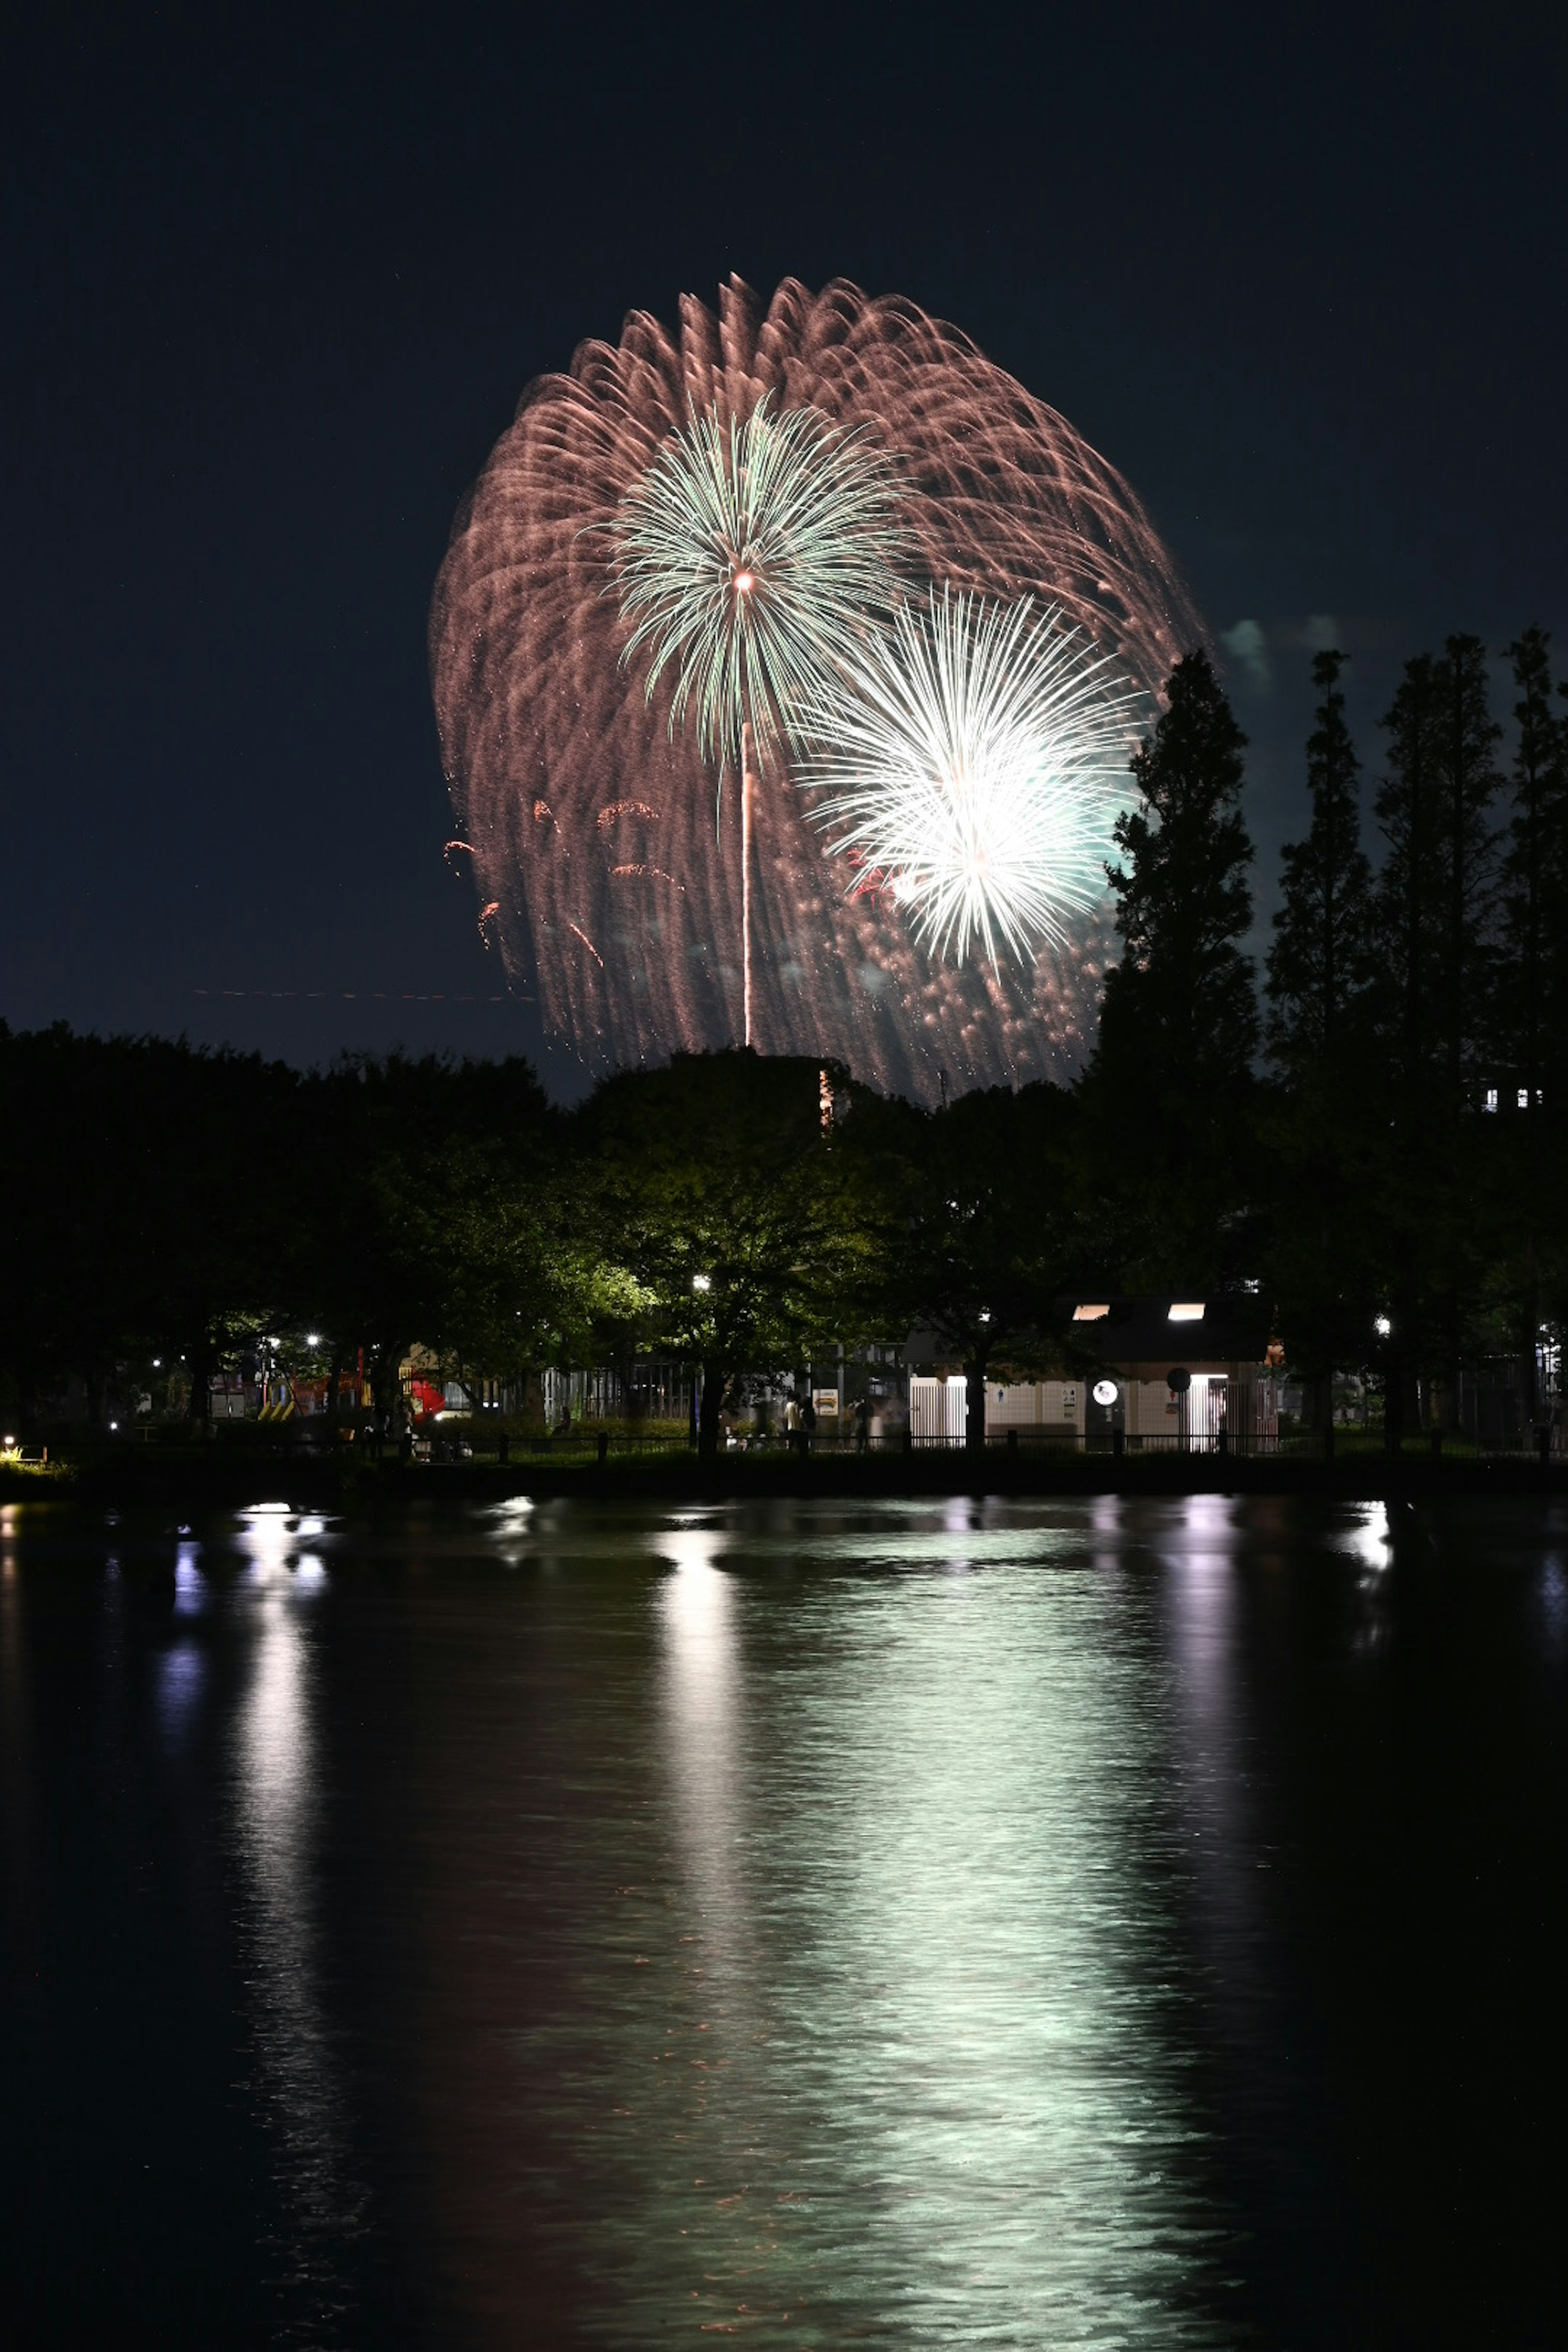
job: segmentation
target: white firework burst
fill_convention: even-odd
[[[623,660],[647,650],[648,698],[667,670],[674,669],[671,730],[692,708],[701,754],[721,769],[740,758],[742,725],[750,721],[760,759],[795,732],[797,712],[820,688],[845,641],[892,610],[900,593],[900,568],[913,543],[899,515],[901,485],[892,466],[861,431],[843,431],[810,405],[775,414],[765,396],[743,421],[721,419],[716,403],[672,435],[623,497],[611,528],[614,574],[623,618],[632,626]]]
[[[887,631],[842,647],[832,688],[812,698],[813,754],[800,779],[828,793],[812,813],[855,869],[851,896],[871,886],[889,891],[924,945],[962,963],[974,942],[995,966],[1003,944],[1022,961],[1068,941],[1072,926],[1103,898],[1114,818],[1126,799],[1127,761],[1142,698],[1058,609],[932,590],[926,605],[901,605]]]

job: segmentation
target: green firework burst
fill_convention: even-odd
[[[714,404],[670,437],[623,498],[612,527],[614,573],[623,617],[632,630],[622,659],[647,658],[647,695],[673,670],[671,730],[691,712],[703,757],[721,770],[740,759],[742,724],[750,720],[759,759],[795,737],[798,712],[819,694],[846,643],[895,609],[903,587],[900,572],[914,544],[899,514],[902,486],[894,467],[860,431],[844,431],[812,406],[774,413],[765,397],[743,421],[722,421]]]

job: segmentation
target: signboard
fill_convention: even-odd
[[[812,1393],[812,1401],[817,1414],[837,1416],[839,1405],[837,1389],[815,1389]]]
[[[1192,1376],[1186,1368],[1173,1368],[1168,1374],[1168,1388],[1179,1396],[1191,1389]]]
[[[1114,1406],[1118,1399],[1119,1391],[1114,1381],[1103,1378],[1095,1382],[1092,1392],[1094,1402],[1102,1407]]]

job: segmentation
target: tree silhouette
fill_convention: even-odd
[[[1167,685],[1165,711],[1131,764],[1142,802],[1118,822],[1114,835],[1123,861],[1109,869],[1123,955],[1107,974],[1099,1047],[1089,1081],[1103,1164],[1124,1190],[1158,1190],[1173,1255],[1194,1279],[1221,1255],[1218,1235],[1237,1199],[1244,1154],[1237,1149],[1259,1034],[1252,966],[1238,946],[1252,915],[1247,870],[1254,855],[1240,808],[1245,742],[1208,657],[1200,650],[1177,662]]]
[[[1332,1061],[1366,1006],[1374,968],[1372,929],[1372,874],[1360,837],[1359,761],[1345,720],[1345,698],[1338,683],[1345,656],[1335,649],[1316,655],[1312,677],[1321,698],[1307,750],[1312,814],[1307,838],[1281,850],[1282,894],[1268,962],[1266,991],[1270,1005],[1266,1030],[1270,1054],[1281,1066],[1300,1072],[1321,1057]]]

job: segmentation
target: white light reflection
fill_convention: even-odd
[[[1385,1503],[1379,1502],[1349,1507],[1348,1521],[1332,1539],[1335,1549],[1354,1562],[1356,1588],[1360,1602],[1360,1621],[1353,1633],[1352,1645],[1357,1657],[1373,1657],[1384,1649],[1390,1636],[1387,1583],[1394,1553],[1394,1532]]]
[[[172,1748],[179,1748],[197,1710],[205,1680],[205,1661],[195,1642],[184,1639],[165,1651],[159,1661],[157,1679],[157,1715],[162,1734]]]
[[[358,2227],[365,2192],[350,2176],[347,2125],[329,2023],[321,1999],[314,1868],[320,1804],[315,1725],[317,1675],[309,1622],[327,1574],[318,1557],[295,1557],[298,1534],[284,1508],[263,1507],[246,1515],[240,1539],[250,1563],[246,1579],[254,1645],[250,1686],[237,1715],[236,1739],[237,1850],[247,1885],[242,1916],[262,2111],[274,2138],[276,2179],[293,2227],[292,2242],[280,2248],[279,2285],[307,2315],[341,2302],[344,2289],[334,2250]]]
[[[1352,1507],[1351,1523],[1339,1540],[1338,1548],[1350,1553],[1367,1571],[1381,1575],[1390,1565],[1391,1536],[1386,1505],[1381,1501]]]
[[[1568,1644],[1568,1579],[1562,1558],[1555,1554],[1549,1554],[1542,1564],[1538,1591],[1542,1625],[1547,1654],[1555,1661],[1561,1657]]]
[[[194,1617],[201,1614],[206,1606],[207,1595],[206,1582],[198,1566],[201,1548],[197,1543],[184,1540],[177,1547],[174,1574],[175,1587],[174,1613],[180,1617]]]
[[[725,1528],[686,1521],[658,1531],[654,1548],[673,1568],[657,1590],[661,1655],[664,1744],[679,1843],[696,1906],[694,1924],[703,1939],[706,1967],[721,1969],[731,1955],[745,1909],[739,1853],[742,1822],[739,1719],[741,1682],[734,1580],[720,1564],[730,1540]]]
[[[496,1505],[489,1516],[500,1547],[500,1556],[505,1565],[513,1568],[520,1566],[525,1555],[521,1546],[531,1531],[530,1525],[535,1507],[533,1497],[519,1495]]]

